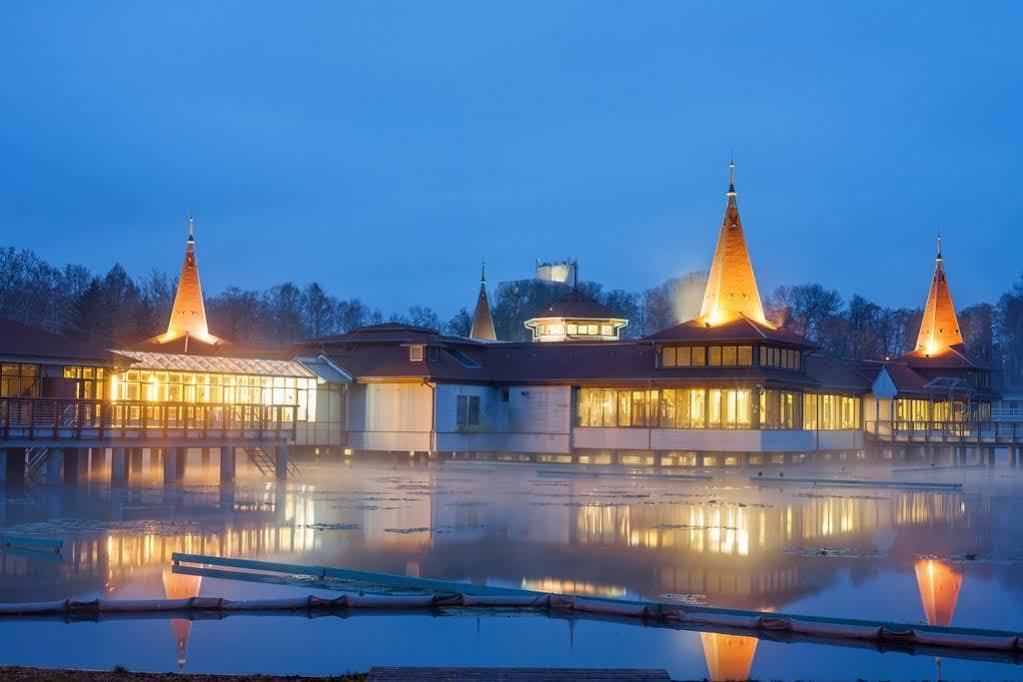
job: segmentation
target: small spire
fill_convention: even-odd
[[[485,264],[485,257],[482,261],[481,268],[481,283],[484,284],[486,283]]]
[[[735,167],[734,160],[730,154],[729,173],[729,183],[728,196],[735,196],[736,192],[734,183],[735,173]]]
[[[943,261],[942,252],[942,238],[939,230],[937,234],[937,261]]]
[[[189,219],[189,233],[188,242],[194,242],[194,218],[190,216]]]

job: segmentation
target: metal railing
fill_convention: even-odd
[[[1000,444],[1011,445],[1023,443],[1023,423],[1012,421],[973,420],[957,421],[874,420],[866,420],[863,427],[869,436],[881,441],[920,443],[979,444],[996,445]]]
[[[87,440],[176,438],[211,440],[265,439],[294,440],[296,426],[297,405],[244,405],[236,404],[87,400],[51,398],[0,398],[0,440],[77,439]]]

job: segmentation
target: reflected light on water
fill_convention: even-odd
[[[963,579],[962,575],[951,564],[935,559],[919,559],[914,566],[918,588],[928,624],[933,625],[950,626],[958,599]]]
[[[748,679],[758,642],[757,638],[744,636],[709,632],[700,632],[701,642],[710,678],[714,682],[720,682],[743,681]]]

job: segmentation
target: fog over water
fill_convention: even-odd
[[[260,479],[255,469],[241,466],[234,492],[219,489],[216,455],[206,464],[192,451],[182,487],[163,487],[161,467],[146,458],[126,489],[110,489],[108,471],[99,466],[75,486],[36,485],[25,491],[8,490],[0,505],[5,534],[63,539],[60,555],[9,549],[3,555],[0,602],[103,597],[119,599],[206,596],[245,598],[332,593],[326,589],[185,576],[170,572],[170,555],[180,551],[318,564],[575,594],[690,602],[793,613],[1022,630],[1023,621],[1023,534],[1016,522],[1023,511],[1023,472],[1009,468],[1003,452],[997,466],[900,473],[880,464],[856,471],[827,470],[826,476],[963,482],[962,492],[751,485],[755,470],[714,471],[712,482],[653,477],[548,475],[566,468],[527,464],[412,462],[406,458],[298,463],[301,473],[283,485]],[[0,619],[0,660],[12,664],[204,672],[337,673],[390,664],[662,667],[681,679],[747,674],[759,678],[935,677],[937,661],[931,655],[702,633],[623,622],[528,613],[485,614],[456,610],[444,612],[330,615],[231,616],[221,619],[144,618],[73,622],[55,619]],[[944,657],[941,676],[1011,678],[1023,675],[1014,659],[979,661]],[[791,470],[790,477],[826,472],[808,467]]]

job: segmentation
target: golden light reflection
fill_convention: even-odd
[[[162,578],[165,595],[168,599],[184,599],[198,597],[201,586],[201,576],[196,576],[174,573],[169,567],[163,569]],[[179,668],[183,668],[186,661],[186,655],[192,624],[190,619],[175,618],[170,620],[174,635],[178,656],[177,661]]]
[[[523,578],[521,585],[522,589],[555,594],[565,594],[614,598],[626,597],[627,591],[624,586],[606,585],[568,579],[548,577],[542,578],[531,579]]]
[[[917,583],[928,624],[933,625],[947,626],[951,624],[962,583],[962,576],[951,564],[935,559],[919,559],[914,565]]]
[[[701,642],[708,669],[710,679],[715,682],[736,681],[743,681],[748,679],[758,642],[758,638],[736,635],[707,632],[700,632]]]

